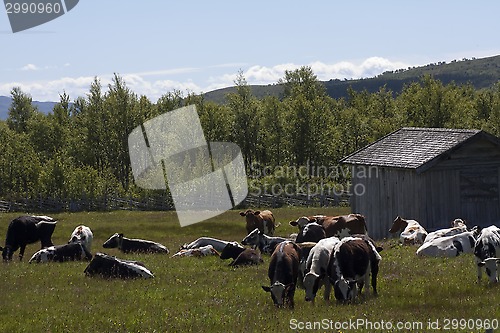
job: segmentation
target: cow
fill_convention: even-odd
[[[312,222],[305,225],[303,229],[299,232],[297,237],[296,240],[297,243],[310,242],[318,242],[322,239],[326,238],[326,233],[323,227],[317,223],[316,222]]]
[[[103,245],[104,248],[117,248],[125,253],[135,252],[154,253],[159,253],[168,254],[169,250],[163,245],[159,243],[147,240],[137,239],[131,239],[124,237],[123,233],[116,233],[110,237]]]
[[[92,260],[92,255],[83,243],[70,243],[62,245],[53,246],[39,250],[34,254],[29,261],[29,263],[36,262],[36,263],[55,262],[60,262],[80,260]]]
[[[269,254],[273,252],[277,244],[278,244],[289,239],[282,237],[274,237],[266,235],[257,228],[256,228],[248,234],[242,241],[241,244],[251,246],[254,248],[258,248],[262,253],[267,253]]]
[[[435,231],[431,232],[429,232],[424,242],[430,242],[436,239],[436,238],[453,236],[454,235],[460,234],[467,231],[467,226],[464,224],[454,222],[458,220],[454,220],[452,223],[452,227],[450,228],[439,229]]]
[[[239,214],[245,218],[246,222],[246,228],[247,234],[251,232],[256,228],[257,228],[263,233],[270,236],[274,235],[275,228],[280,225],[275,225],[275,218],[273,214],[270,210],[258,211],[254,211],[251,209],[249,209],[244,212],[242,210]]]
[[[406,245],[422,244],[427,236],[427,231],[415,220],[407,220],[397,216],[393,222],[392,226],[389,231],[391,233],[396,233],[401,231],[400,238],[401,244]]]
[[[270,281],[270,286],[262,286],[263,290],[270,293],[275,306],[280,307],[288,306],[290,308],[294,308],[294,295],[298,276],[299,262],[301,256],[299,247],[294,242],[288,241],[284,241],[277,246],[272,254],[268,270],[268,277]]]
[[[243,265],[257,265],[263,263],[263,260],[260,254],[257,250],[249,248],[245,248],[229,265],[230,266],[235,267]]]
[[[305,275],[304,273],[303,283],[305,290],[305,300],[314,302],[315,297],[319,288],[323,285],[325,286],[324,298],[327,302],[330,296],[331,288],[330,282],[327,273],[328,265],[331,253],[336,245],[340,240],[336,237],[328,237],[320,240],[310,251],[306,260]]]
[[[351,214],[343,216],[330,216],[318,215],[306,217],[305,216],[301,217],[295,221],[290,221],[289,224],[293,226],[297,226],[299,230],[299,234],[307,224],[315,222],[323,227],[325,231],[326,237],[330,237],[334,236],[340,238],[346,237],[355,234],[366,234],[368,233],[365,219],[363,215],[357,214]]]
[[[69,243],[80,243],[85,246],[90,253],[92,244],[93,238],[93,234],[90,228],[86,226],[82,225],[76,227],[72,233],[68,242]]]
[[[234,245],[240,245],[236,242],[232,242],[218,239],[209,237],[201,237],[190,243],[182,245],[180,249],[191,249],[198,248],[209,245],[212,245],[216,251],[221,252],[222,252],[225,247],[230,243]]]
[[[299,273],[297,281],[297,288],[305,289],[303,282],[304,276],[306,272],[306,262],[309,254],[311,250],[317,243],[315,242],[303,242],[301,243],[296,243],[298,247],[299,247],[301,251],[301,255],[299,263]]]
[[[455,257],[463,253],[472,253],[474,248],[475,240],[474,231],[466,231],[461,233],[450,236],[438,237],[429,241],[425,241],[417,250],[416,253],[418,256],[441,257]]]
[[[84,272],[86,276],[100,276],[108,278],[135,278],[139,277],[148,278],[153,278],[154,276],[150,270],[146,268],[142,262],[121,259],[102,253],[98,252],[85,269]]]
[[[214,255],[218,256],[220,255],[218,251],[214,249],[215,248],[211,245],[208,245],[197,248],[183,249],[181,249],[171,257],[187,257],[189,256],[194,257],[202,257],[210,255]]]
[[[57,223],[56,219],[46,216],[21,216],[11,221],[8,227],[5,243],[5,247],[0,247],[3,259],[7,261],[11,260],[14,252],[19,249],[19,260],[22,260],[27,244],[31,244],[40,241],[41,243],[41,248],[53,246],[51,238]]]
[[[221,252],[220,255],[220,259],[224,260],[227,259],[232,258],[233,260],[237,258],[246,248],[238,243],[234,244],[232,243],[228,243]]]
[[[500,264],[500,228],[493,225],[482,229],[474,245],[474,252],[477,268],[478,284],[481,280],[482,276],[482,268],[484,267],[490,282],[494,283],[498,282],[498,264]]]
[[[374,295],[377,295],[377,278],[381,257],[373,243],[367,239],[363,239],[359,237],[346,237],[339,241],[335,246],[330,256],[327,271],[331,284],[334,286],[334,293],[337,300],[342,301],[346,301],[355,300],[358,293],[357,288],[361,292],[365,283],[367,293],[370,274],[371,272],[371,283]]]

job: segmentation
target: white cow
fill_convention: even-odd
[[[482,267],[484,267],[487,275],[491,283],[498,282],[498,266],[500,263],[500,228],[493,225],[482,229],[480,234],[475,244],[474,251],[477,267],[478,284],[480,282],[482,275]]]
[[[258,247],[261,253],[266,253],[271,254],[279,243],[289,240],[289,239],[283,237],[273,236],[269,236],[260,231],[258,228],[256,228],[251,232],[242,240],[241,244],[251,246],[254,248]]]
[[[211,255],[215,255],[219,256],[219,252],[215,250],[213,246],[209,244],[209,245],[204,246],[197,248],[185,249],[181,249],[171,257],[189,257],[187,256],[196,257],[201,257]]]
[[[467,226],[463,223],[457,223],[455,219],[452,223],[452,227],[450,228],[440,229],[433,232],[428,233],[427,238],[426,236],[425,242],[430,242],[437,238],[444,237],[452,236],[455,235],[460,234],[467,231]]]
[[[209,237],[201,237],[188,244],[184,244],[181,248],[182,249],[194,249],[203,247],[209,245],[213,246],[214,249],[219,252],[222,252],[226,245],[230,243],[236,246],[240,245],[238,243],[234,241],[232,242],[218,239]]]
[[[86,226],[82,225],[76,227],[72,233],[68,242],[69,243],[79,243],[83,245],[90,253],[92,244],[93,238],[93,234],[90,228]]]
[[[305,301],[314,301],[317,292],[322,285],[325,285],[324,298],[325,300],[329,300],[331,290],[331,286],[327,271],[330,256],[335,246],[341,240],[336,237],[330,237],[328,238],[322,239],[311,249],[307,258],[305,270],[306,272],[303,281],[306,294],[305,297]]]
[[[418,256],[441,257],[455,257],[462,253],[472,253],[474,248],[475,240],[474,233],[471,231],[466,231],[455,235],[435,238],[430,241],[426,241],[417,249],[416,253]]]
[[[397,216],[393,223],[393,224],[389,231],[391,233],[395,233],[401,231],[400,237],[400,241],[402,245],[418,244],[422,244],[426,238],[428,234],[426,230],[415,220],[407,220]]]

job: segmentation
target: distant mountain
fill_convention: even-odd
[[[349,87],[356,91],[361,91],[365,90],[371,93],[378,91],[380,88],[385,86],[387,90],[391,90],[396,94],[400,93],[405,85],[410,83],[419,81],[422,76],[428,74],[446,84],[453,82],[459,85],[470,83],[477,89],[490,87],[500,80],[500,56],[494,56],[480,59],[469,59],[455,60],[449,63],[441,62],[424,66],[397,70],[384,73],[372,78],[353,80],[336,80],[322,81],[325,86],[328,95],[335,99],[346,97]],[[272,85],[251,85],[249,86],[254,96],[261,98],[269,95],[280,97],[283,93],[283,87],[277,84]],[[208,92],[204,94],[205,100],[220,103],[225,103],[225,95],[235,91],[235,87],[229,87]]]
[[[2,96],[0,96],[0,120],[4,120],[8,118],[8,114],[10,106],[11,106],[12,100],[10,97]],[[32,101],[32,105],[34,105],[41,112],[45,114],[47,114],[52,111],[54,107],[58,102],[46,102]]]

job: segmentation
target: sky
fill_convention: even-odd
[[[451,0],[307,1],[255,0],[251,1],[225,0],[201,1],[189,0],[177,1],[163,0],[80,0],[76,7],[59,18],[28,30],[13,34],[5,8],[0,8],[0,95],[9,96],[13,87],[19,87],[37,101],[59,101],[59,94],[66,93],[73,100],[88,93],[92,81],[98,77],[105,92],[115,72],[121,76],[129,88],[138,95],[145,95],[153,102],[166,93],[179,90],[184,94],[206,92],[233,85],[238,72],[242,72],[248,84],[272,84],[284,77],[285,70],[292,70],[309,65],[319,80],[367,78],[386,71],[466,58],[481,58],[500,54],[500,0],[471,1]]]

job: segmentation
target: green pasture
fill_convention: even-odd
[[[489,286],[484,276],[481,284],[476,283],[476,272],[473,256],[469,254],[450,259],[438,258],[416,258],[415,253],[416,247],[401,247],[395,238],[377,242],[384,247],[378,281],[379,297],[367,296],[355,304],[342,305],[333,300],[328,304],[323,300],[321,290],[314,304],[305,303],[303,290],[297,290],[295,296],[295,309],[276,309],[269,295],[260,286],[269,284],[267,273],[269,257],[264,255],[264,264],[258,266],[233,268],[217,257],[195,258],[171,258],[181,244],[206,236],[239,241],[245,236],[244,219],[234,210],[210,220],[184,228],[179,227],[175,212],[147,212],[125,211],[53,214],[59,221],[53,236],[54,244],[66,244],[73,229],[80,224],[88,225],[94,232],[93,253],[100,251],[123,258],[142,261],[155,275],[154,279],[116,280],[86,277],[83,272],[87,262],[77,262],[38,264],[27,264],[31,255],[39,249],[39,244],[28,245],[23,263],[17,260],[17,251],[11,263],[0,263],[0,332],[268,332],[485,332],[484,325],[500,325],[500,285]],[[126,237],[148,239],[164,243],[172,252],[168,255],[123,255],[115,249],[102,249],[102,243],[114,232],[123,232]],[[282,208],[272,210],[281,226],[275,231],[277,235],[286,236],[295,231],[287,222],[300,216],[320,213],[329,215],[347,213],[349,208]],[[19,214],[0,214],[0,238],[3,246],[8,222]]]

